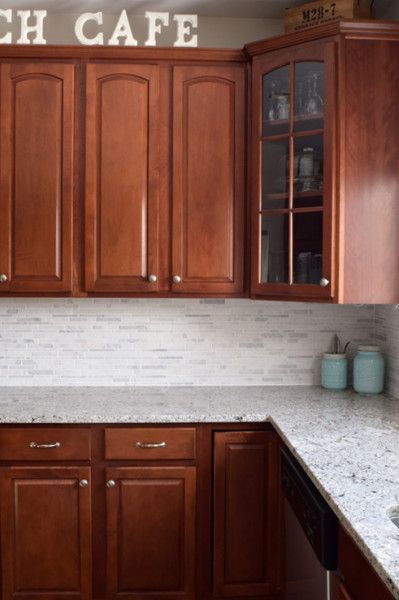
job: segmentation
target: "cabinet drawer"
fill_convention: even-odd
[[[44,428],[37,428],[18,428],[4,429],[0,430],[0,460],[45,461],[72,460],[90,460],[90,430],[86,429],[76,429]]]
[[[195,459],[195,428],[110,428],[105,430],[105,459],[158,460],[191,459]]]

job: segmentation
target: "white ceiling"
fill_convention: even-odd
[[[46,9],[50,12],[71,13],[78,13],[86,11],[94,12],[101,10],[108,13],[118,13],[125,8],[131,13],[142,14],[146,11],[165,11],[184,14],[185,13],[198,14],[202,16],[221,17],[283,18],[284,8],[301,4],[305,0],[10,0],[3,2],[3,7],[19,9]],[[381,17],[387,10],[399,0],[375,0],[377,12]]]

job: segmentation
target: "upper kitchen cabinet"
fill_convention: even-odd
[[[158,261],[159,187],[158,183],[159,173],[160,130],[159,107],[159,67],[154,65],[132,64],[96,63],[87,65],[86,102],[86,193],[85,236],[86,290],[92,292],[157,292],[159,284]]]
[[[72,236],[74,133],[74,65],[54,62],[14,62],[1,64],[1,104],[0,115],[1,129],[0,152],[0,220],[2,224],[2,232],[0,238],[0,292],[17,293],[42,293],[67,292],[71,291],[72,265]]]
[[[395,303],[399,301],[399,185],[397,156],[399,151],[399,28],[392,24],[361,22],[340,22],[299,33],[290,34],[246,46],[252,58],[252,126],[251,143],[252,231],[251,293],[253,297],[347,303]]]
[[[334,44],[330,43],[306,48],[297,48],[263,56],[254,60],[253,158],[254,162],[256,205],[253,220],[254,251],[253,258],[253,294],[322,298],[333,298],[335,282],[332,267],[332,253],[333,231],[332,224],[333,190],[332,179],[335,114],[334,105],[335,80],[334,73]]]
[[[220,66],[202,65],[179,66],[109,62],[87,64],[86,91],[85,271],[85,288],[87,292],[114,293],[136,293],[167,292],[200,294],[238,294],[243,292],[244,250],[244,201],[246,64]]]
[[[173,92],[173,203],[172,248],[172,290],[176,293],[215,294],[238,294],[243,292],[245,212],[244,208],[245,186],[246,72],[243,65],[231,66],[178,66],[174,67]]]

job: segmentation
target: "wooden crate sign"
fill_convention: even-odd
[[[327,1],[320,0],[309,2],[298,7],[286,9],[285,20],[285,33],[302,30],[319,25],[326,24],[341,19],[348,19],[359,18],[368,19],[372,18],[372,8],[373,2],[370,0],[343,0]]]

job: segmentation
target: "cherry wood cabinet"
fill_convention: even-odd
[[[90,292],[152,292],[171,290],[175,293],[218,294],[237,294],[243,292],[244,256],[244,188],[246,76],[243,66],[173,66],[168,78],[173,81],[173,116],[171,129],[164,135],[165,122],[161,122],[161,97],[171,93],[168,86],[161,88],[160,65],[96,63],[87,65],[86,102],[86,163],[85,224],[86,290]],[[166,280],[160,269],[160,255],[169,255],[169,248],[161,243],[160,225],[164,226],[166,205],[160,202],[160,168],[166,161],[173,145],[172,193],[169,204],[172,215],[170,235],[172,242],[172,261],[167,266]]]
[[[337,580],[335,592],[335,596],[334,600],[354,600],[344,585],[341,581]]]
[[[1,572],[3,599],[19,598],[29,600],[39,597],[44,600],[74,598],[82,600],[91,600],[91,521],[90,468],[61,466],[43,467],[23,466],[0,468],[1,544],[2,567]]]
[[[89,296],[94,295],[244,295],[245,197],[247,81],[247,59],[242,51],[194,49],[100,48],[96,49],[51,47],[34,48],[9,46],[1,48],[0,121],[3,135],[0,144],[0,217],[4,228],[0,241],[0,295],[16,294]]]
[[[251,202],[252,208],[251,254],[251,293],[252,297],[346,303],[397,303],[399,296],[399,214],[397,207],[399,188],[397,169],[399,114],[399,27],[393,23],[343,21],[251,44],[245,47],[252,60]]]
[[[214,596],[218,598],[243,597],[274,597],[279,590],[280,578],[280,557],[281,545],[278,473],[278,438],[272,431],[235,431],[233,432],[216,432],[214,442],[214,577],[213,582]]]
[[[104,292],[154,292],[158,291],[159,209],[159,154],[161,150],[159,143],[160,118],[159,114],[159,65],[96,63],[87,65],[86,94],[86,157],[85,230],[86,290]]]
[[[107,485],[107,589],[110,598],[144,599],[157,600],[162,599],[193,599],[195,595],[195,540],[196,480],[195,467],[158,467],[126,467],[110,468],[106,469]]]
[[[1,46],[0,167],[0,295],[41,295],[220,296],[246,297],[249,289],[251,298],[346,303],[399,303],[399,229],[397,159],[399,151],[399,26],[396,22],[341,21],[248,44],[243,51],[201,49],[21,46]]]
[[[335,101],[335,48],[332,42],[270,53],[255,57],[253,63],[253,153],[254,197],[253,228],[254,251],[252,269],[252,293],[256,295],[285,296],[300,298],[333,299],[335,291],[335,277],[332,260],[334,237],[332,224],[334,163],[333,156],[336,118]]]
[[[172,279],[174,292],[230,294],[243,292],[244,262],[244,209],[245,188],[244,175],[245,149],[246,79],[244,69],[240,66],[175,66],[173,70],[173,174]]]
[[[339,578],[337,584],[337,588],[335,600],[394,600],[393,596],[377,574],[349,534],[341,527],[339,531],[338,566]]]
[[[69,292],[72,288],[72,237],[74,134],[74,64],[32,61],[30,62],[2,62],[1,67],[1,102],[0,117],[1,129],[0,152],[0,221],[2,225],[0,240],[0,291],[13,293],[48,292]]]
[[[282,442],[270,424],[220,423],[191,425],[63,425],[1,425],[0,433],[0,595],[4,600],[13,598],[53,600],[71,598],[78,600],[145,600],[234,600],[275,600],[282,599],[284,534],[279,476],[279,449]],[[392,595],[349,535],[340,528],[336,600],[394,600]]]

